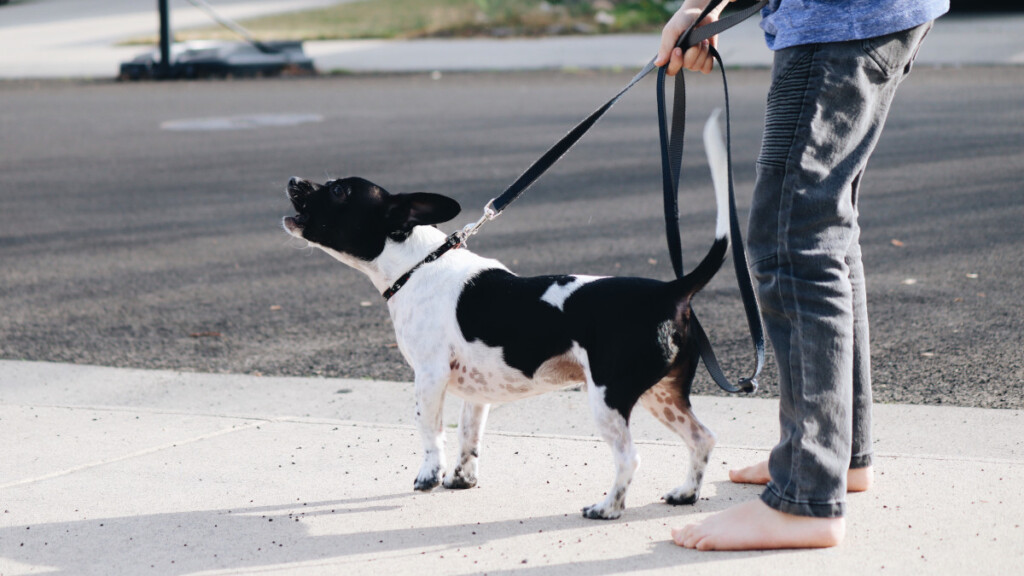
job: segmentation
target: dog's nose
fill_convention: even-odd
[[[301,178],[296,176],[292,176],[294,177],[291,177],[288,183],[289,187],[293,187],[298,185],[304,180]]]

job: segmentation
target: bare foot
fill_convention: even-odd
[[[770,478],[767,460],[754,465],[740,469],[730,470],[729,475],[730,480],[735,483],[762,484],[767,484]],[[865,492],[873,485],[873,468],[869,466],[864,468],[850,469],[847,475],[847,492]]]
[[[863,468],[849,469],[847,478],[847,492],[863,492],[869,490],[873,484],[873,467],[869,466]]]
[[[797,516],[776,511],[758,499],[737,505],[697,523],[671,530],[673,541],[679,546],[700,550],[755,550],[834,547],[841,542],[845,534],[845,518],[821,518]]]

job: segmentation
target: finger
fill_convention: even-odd
[[[699,56],[693,64],[693,67],[690,68],[691,70],[706,73],[707,65],[708,62],[711,58],[708,48],[709,44],[706,40],[700,44],[701,51]]]
[[[658,54],[655,63],[658,66],[663,66],[668,62],[675,46],[676,41],[683,31],[678,26],[674,17],[664,28],[662,34]]]
[[[709,74],[713,69],[714,63],[715,61],[709,50],[705,53],[705,57],[701,64],[701,72],[704,74]]]
[[[681,48],[674,48],[672,52],[671,59],[668,65],[666,72],[668,75],[673,76],[679,72],[682,69],[683,65],[684,56]]]
[[[697,45],[690,48],[683,54],[683,61],[682,66],[688,70],[697,70],[696,65],[701,60],[703,51],[702,46]]]

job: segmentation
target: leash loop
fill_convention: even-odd
[[[765,362],[765,345],[760,313],[750,276],[736,208],[734,184],[732,171],[730,102],[725,68],[720,53],[713,47],[709,47],[710,53],[717,63],[722,75],[726,128],[726,144],[728,175],[728,214],[734,267],[755,354],[755,366],[751,375],[741,379],[734,386],[720,366],[708,337],[694,310],[691,317],[691,329],[708,373],[719,387],[730,393],[752,393],[758,389],[758,379]],[[684,276],[678,214],[678,192],[685,127],[685,81],[681,72],[676,78],[670,134],[668,128],[664,88],[666,72],[663,67],[658,76],[657,99],[662,164],[664,211],[668,247],[674,271],[679,278]]]

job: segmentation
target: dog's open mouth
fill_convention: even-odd
[[[309,197],[315,192],[316,188],[314,184],[304,179],[296,177],[292,177],[289,181],[286,191],[290,201],[295,209],[298,213],[294,216],[285,217],[283,221],[284,226],[287,231],[298,236],[308,222],[309,218],[306,212]]]
[[[301,214],[304,210],[307,200],[316,190],[316,186],[310,181],[297,177],[293,177],[288,181],[287,192],[288,196],[296,210]]]

